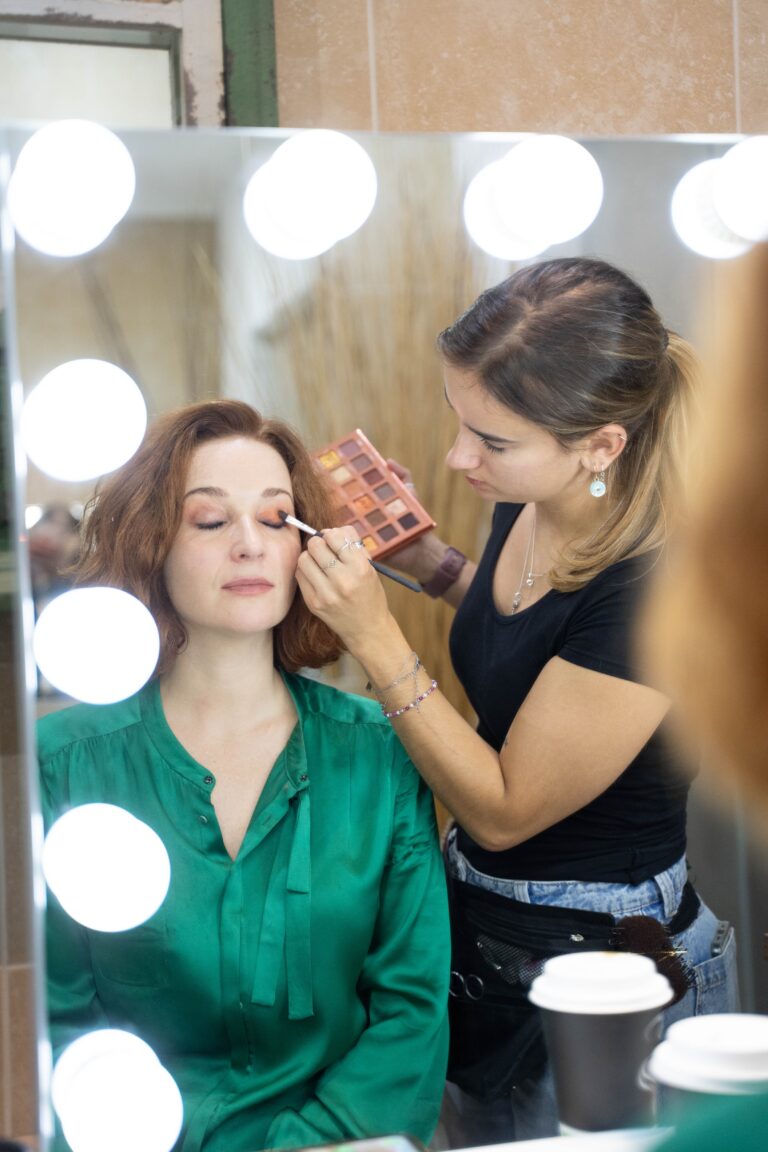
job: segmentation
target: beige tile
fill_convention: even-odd
[[[415,5],[411,0],[373,0],[380,128],[395,131],[528,130],[586,134],[643,134],[700,131],[732,131],[735,127],[731,0],[644,0],[643,4],[614,0],[487,0],[477,5],[461,0],[433,0]]]
[[[768,133],[768,71],[766,67],[766,55],[768,51],[768,6],[764,0],[733,0],[738,4],[739,26],[739,70],[740,74],[741,130],[748,133]]]
[[[32,970],[29,966],[8,969],[8,977],[10,1009],[10,1048],[13,1063],[10,1071],[12,1092],[11,1103],[10,1132],[15,1135],[37,1131],[37,1083],[35,1023]]]
[[[275,0],[276,62],[279,124],[288,127],[328,127],[352,130],[364,130],[373,127],[370,93],[367,0],[323,0],[322,5],[313,0]]]

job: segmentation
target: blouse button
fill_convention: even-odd
[[[204,825],[208,823],[208,819],[205,815],[201,814],[200,816],[199,814],[199,822]]]
[[[304,773],[306,774],[301,774],[299,777],[300,782],[306,782],[308,779],[308,774]]]
[[[214,778],[212,775],[208,774],[203,779],[204,784],[209,785],[213,784]]]

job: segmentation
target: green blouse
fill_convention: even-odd
[[[431,796],[375,703],[298,676],[284,676],[300,718],[269,776],[235,861],[225,850],[211,798],[215,777],[185,751],[165,721],[157,681],[122,703],[106,706],[79,705],[44,717],[37,726],[45,826],[69,808],[94,801],[119,805],[150,826],[163,840],[171,861],[171,885],[162,907],[142,926],[116,934],[85,929],[66,915],[51,892],[48,901],[48,1005],[54,1057],[75,1036],[94,1027],[125,1027],[148,1042],[179,1085],[186,1115],[177,1149],[187,1152],[251,1152],[405,1131],[427,1142],[437,1121],[447,1058],[446,1012],[450,949],[444,881]]]

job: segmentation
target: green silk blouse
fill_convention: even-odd
[[[181,1089],[185,1113],[179,1152],[250,1152],[404,1132],[428,1142],[438,1117],[447,1057],[447,995],[450,949],[445,888],[431,796],[375,703],[303,677],[284,675],[299,718],[287,745],[272,768],[237,857],[228,857],[210,798],[216,778],[186,752],[166,723],[156,680],[128,700],[108,706],[78,705],[44,717],[37,727],[45,827],[69,808],[94,801],[120,805],[159,834],[171,858],[171,885],[162,907],[142,926],[115,934],[86,929],[70,918],[49,891],[47,912],[49,1021],[54,1058],[74,1036],[96,1027],[125,1027],[149,1043]],[[54,1150],[68,1147],[58,1134]]]

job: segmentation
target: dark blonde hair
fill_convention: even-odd
[[[728,767],[749,792],[768,805],[768,467],[768,245],[763,244],[719,272],[715,298],[715,326],[705,380],[703,413],[690,462],[690,517],[671,551],[665,573],[660,573],[647,623],[646,646],[665,690],[674,698],[691,749],[706,750],[707,759]]]
[[[678,465],[684,451],[689,409],[697,375],[697,361],[690,344],[666,329],[646,292],[622,271],[600,260],[576,258],[545,261],[520,269],[502,283],[482,293],[468,311],[438,336],[438,347],[451,366],[476,373],[481,386],[492,398],[549,432],[566,449],[608,423],[619,423],[628,433],[625,447],[608,472],[607,518],[594,536],[569,550],[550,577],[553,586],[565,592],[582,586],[611,563],[659,547],[667,538],[673,494],[679,485]]]
[[[101,483],[85,512],[82,553],[74,569],[77,585],[110,585],[132,593],[151,611],[160,631],[161,645],[157,674],[166,671],[186,642],[186,631],[168,596],[163,567],[181,523],[185,485],[192,454],[204,442],[236,437],[249,438],[272,447],[284,461],[291,477],[297,517],[308,523],[327,526],[334,523],[333,501],[325,480],[295,430],[280,420],[265,418],[243,401],[221,400],[193,404],[163,415],[155,422],[135,456]],[[301,667],[320,667],[336,659],[342,648],[336,635],[308,610],[298,592],[285,618],[274,630],[275,663],[291,672]]]

